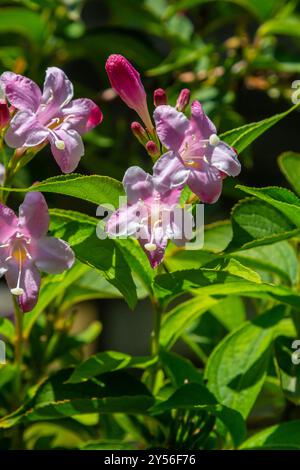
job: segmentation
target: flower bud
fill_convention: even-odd
[[[182,89],[178,97],[176,104],[176,109],[181,112],[184,112],[189,103],[190,99],[190,90],[188,89]]]
[[[154,106],[156,107],[162,105],[166,105],[167,103],[167,96],[165,90],[161,88],[159,88],[155,90],[153,96],[154,102]]]
[[[132,122],[131,127],[132,132],[133,134],[142,145],[145,145],[148,140],[148,136],[145,129],[143,127],[139,122]]]
[[[5,99],[0,99],[0,130],[4,128],[8,123],[10,119],[9,107],[8,109],[8,107]]]
[[[137,112],[143,121],[149,131],[153,131],[153,127],[148,109],[146,97],[146,93],[140,78],[140,75],[137,71],[127,59],[121,55],[117,54],[109,55],[105,67],[112,87],[121,98],[127,105],[129,107]]]
[[[151,140],[149,141],[148,141],[146,145],[146,149],[149,155],[153,158],[158,158],[160,154],[159,150],[155,142]]]

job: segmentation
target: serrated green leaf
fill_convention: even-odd
[[[275,425],[267,428],[253,435],[243,443],[240,447],[240,449],[245,450],[259,449],[274,450],[296,450],[300,450],[300,420],[295,420],[297,421],[292,421]]]
[[[236,410],[241,413],[244,418],[248,416],[262,387],[265,378],[270,357],[270,347],[273,339],[274,331],[274,326],[280,321],[284,314],[284,309],[281,305],[272,309],[252,322],[248,322],[237,330],[228,335],[224,339],[215,349],[209,358],[205,372],[205,376],[208,381],[208,386],[211,391],[216,397],[220,403]]]
[[[294,190],[300,195],[300,154],[292,152],[285,152],[279,156],[278,162],[281,170]]]

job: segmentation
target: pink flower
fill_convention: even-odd
[[[0,77],[0,85],[11,104],[18,110],[12,119],[4,139],[9,147],[16,148],[24,147],[28,148],[38,146],[46,141],[50,142],[52,153],[58,165],[64,173],[69,173],[75,170],[84,152],[84,148],[81,136],[101,123],[103,117],[101,111],[91,99],[78,99],[72,100],[73,94],[73,86],[63,71],[55,67],[47,68],[43,94],[35,83],[26,77],[9,72],[4,72]]]
[[[47,236],[49,221],[48,207],[42,194],[37,192],[27,193],[23,203],[19,209],[19,219],[12,210],[0,203],[0,275],[4,275],[12,294],[18,297],[19,305],[23,312],[27,312],[33,309],[37,302],[40,285],[40,271],[54,274],[59,273],[71,267],[74,262],[74,254],[68,244],[62,240]]]
[[[163,145],[174,152],[174,161],[170,163],[170,159],[163,156],[159,159],[160,165],[170,165],[173,172],[171,176],[171,187],[183,187],[186,183],[194,193],[205,203],[213,203],[217,201],[222,191],[222,179],[228,175],[236,176],[240,173],[241,167],[235,150],[220,140],[216,133],[216,129],[214,125],[205,114],[199,101],[193,101],[191,108],[191,116],[190,120],[181,112],[170,106],[166,105],[157,107],[154,112],[154,117],[157,133]]]
[[[127,194],[127,204],[122,206],[112,214],[106,225],[106,231],[110,237],[114,237],[118,236],[125,237],[131,236],[139,240],[139,242],[147,255],[152,267],[156,267],[163,259],[168,240],[172,240],[177,244],[182,245],[190,236],[193,225],[193,218],[191,214],[178,206],[181,191],[177,189],[170,190],[170,174],[163,169],[157,162],[153,168],[153,176],[147,173],[139,167],[135,166],[128,169],[125,174],[123,181],[124,188]],[[165,157],[170,158],[170,162],[175,161],[171,152]]]
[[[108,57],[105,67],[112,87],[121,98],[127,105],[129,107],[137,112],[149,131],[152,131],[153,127],[149,113],[147,103],[146,93],[140,78],[140,75],[137,71],[127,59],[121,55],[117,54],[113,54]]]

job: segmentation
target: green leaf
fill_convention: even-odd
[[[209,391],[206,387],[198,383],[189,383],[183,385],[174,392],[166,401],[158,402],[150,409],[150,413],[154,415],[160,414],[173,409],[196,410],[206,410],[222,420],[232,435],[235,445],[238,445],[245,436],[245,425],[240,413],[225,406],[218,404],[217,400]]]
[[[126,413],[133,414],[146,413],[150,406],[153,405],[153,398],[147,388],[136,378],[122,371],[103,374],[97,379],[83,383],[75,384],[70,384],[66,383],[70,376],[71,370],[62,370],[45,381],[38,389],[34,397],[15,412],[0,419],[0,428],[6,429],[14,426],[21,422],[33,422],[46,420],[61,419],[67,417],[82,415],[93,413]]]
[[[290,284],[296,284],[298,281],[298,261],[295,249],[287,241],[283,241],[264,246],[260,246],[246,250],[240,251],[232,255],[236,259],[240,261],[245,265],[253,269],[256,269],[260,271],[264,271],[278,275],[286,282]]]
[[[20,34],[26,37],[31,40],[35,44],[42,44],[45,40],[45,34],[48,30],[47,23],[44,22],[43,17],[39,14],[24,8],[1,8],[0,23],[0,33],[11,33]]]
[[[112,439],[102,439],[104,440],[97,441],[93,441],[87,442],[79,446],[80,451],[81,450],[87,451],[104,450],[135,450],[135,446],[132,444],[126,442],[114,440]]]
[[[15,333],[15,329],[14,325],[9,319],[2,317],[0,317],[0,337],[3,336],[12,342],[14,338]]]
[[[77,383],[87,381],[87,380],[104,373],[131,367],[134,368],[145,368],[154,363],[156,361],[148,357],[140,356],[142,357],[133,357],[127,354],[115,351],[105,351],[92,356],[82,363],[77,366],[68,380],[68,383]]]
[[[203,385],[203,378],[200,372],[193,364],[190,360],[172,352],[161,349],[160,354],[160,360],[167,375],[170,379],[173,385],[177,388],[183,385],[187,382],[199,383]]]
[[[237,185],[237,189],[238,188],[247,193],[258,198],[259,199],[266,202],[277,209],[297,227],[300,228],[300,199],[292,192],[288,189],[274,186],[270,187],[260,188],[253,188],[241,185]]]
[[[231,331],[239,327],[246,319],[246,311],[244,303],[242,299],[237,296],[233,296],[229,295],[229,296],[212,306],[210,310],[213,315],[227,330]]]
[[[40,291],[38,303],[31,312],[27,313],[24,317],[24,336],[27,337],[29,336],[31,329],[37,319],[50,303],[54,301],[61,293],[71,285],[86,272],[88,268],[84,265],[78,262],[69,270],[57,275],[48,275],[44,280]]]
[[[166,348],[171,346],[192,323],[213,306],[218,302],[215,298],[204,296],[202,297],[197,297],[182,303],[177,306],[166,314],[164,316],[162,322],[160,334],[160,344]]]
[[[28,188],[21,189],[11,188],[1,188],[7,191],[28,192],[34,191],[55,193],[75,197],[99,205],[107,203],[108,204],[112,204],[115,208],[119,207],[119,197],[124,195],[123,187],[120,182],[110,177],[97,175],[85,176],[73,173],[74,174],[63,175],[52,177],[41,182],[33,185]]]
[[[270,356],[270,349],[273,338],[275,325],[280,321],[284,314],[284,308],[280,306],[270,310],[252,322],[248,322],[237,330],[226,336],[222,342],[215,348],[208,361],[205,373],[208,383],[208,387],[221,404],[222,404],[239,411],[245,419],[251,410],[261,389],[265,379]]]
[[[300,450],[300,420],[295,420],[297,421],[292,421],[275,425],[261,431],[253,435],[248,439],[241,445],[240,449],[245,450],[259,449],[274,450],[281,450],[279,449],[288,450]]]
[[[292,344],[294,339],[290,337],[280,336],[275,340],[275,352],[281,384],[282,389],[287,399],[288,399],[295,404],[298,405],[300,404],[300,369],[298,364],[294,364],[292,360],[292,354],[296,351],[292,349]]]
[[[269,203],[252,198],[247,198],[235,205],[232,212],[232,220],[233,238],[226,251],[233,251],[251,248],[263,245],[267,245],[273,243],[296,236],[299,232],[294,223],[278,209],[270,205]]]
[[[228,131],[224,133],[220,136],[223,140],[236,149],[238,153],[242,152],[246,148],[261,135],[278,122],[285,117],[298,108],[299,104],[296,104],[284,112],[273,116],[258,122],[251,123],[232,130]]]
[[[300,20],[299,16],[293,15],[286,17],[276,17],[262,24],[258,30],[257,33],[260,37],[272,35],[282,35],[299,38],[300,36]]]
[[[184,293],[189,292],[198,297],[200,310],[201,312],[201,304],[200,299],[202,298],[206,308],[206,301],[209,309],[212,304],[213,306],[213,301],[208,301],[207,297],[211,296],[230,295],[241,295],[261,298],[270,297],[299,309],[300,295],[289,288],[261,282],[252,282],[230,273],[225,270],[201,269],[199,270],[186,270],[165,274],[158,275],[155,279],[155,292],[160,302],[165,305],[176,296]],[[193,303],[193,315],[197,310],[197,305]],[[177,312],[177,308],[181,311],[179,306],[174,308],[173,312]],[[170,311],[165,318],[172,317]]]
[[[278,160],[280,168],[283,173],[291,185],[298,195],[300,195],[300,154],[292,152],[285,152],[279,156],[279,160]]]

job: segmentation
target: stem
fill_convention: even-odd
[[[151,342],[151,354],[154,358],[158,356],[160,348],[159,340],[160,336],[161,321],[162,315],[162,310],[156,299],[152,298],[151,300],[154,314],[154,328],[151,337],[152,341]],[[150,372],[150,380],[151,388],[154,392],[156,383],[156,379],[159,366],[158,360],[153,366]]]
[[[18,304],[18,303],[14,296],[13,299],[15,310],[15,327],[16,331],[15,348],[15,363],[17,367],[16,380],[15,385],[16,405],[18,406],[21,402],[21,398],[22,372],[23,346],[23,314]]]

